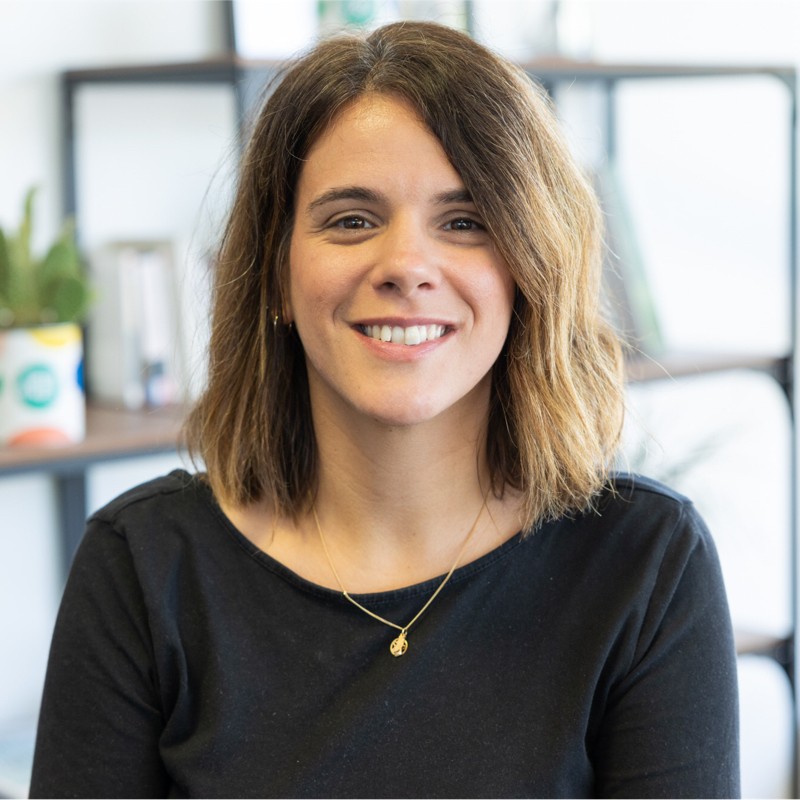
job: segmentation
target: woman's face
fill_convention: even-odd
[[[344,110],[311,149],[300,173],[290,251],[290,318],[294,321],[306,354],[312,403],[317,411],[326,408],[364,415],[396,427],[418,424],[453,410],[473,411],[484,419],[488,408],[491,367],[500,353],[510,324],[515,286],[460,178],[435,137],[406,103],[383,95],[367,95]]]

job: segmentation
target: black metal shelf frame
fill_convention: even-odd
[[[788,270],[790,293],[791,354],[777,356],[773,365],[787,396],[792,416],[791,507],[790,527],[792,547],[792,591],[793,631],[800,620],[798,581],[800,577],[800,548],[797,541],[800,509],[798,498],[799,481],[797,420],[800,408],[795,386],[796,354],[798,342],[798,213],[797,72],[794,67],[783,65],[738,65],[600,64],[553,58],[520,65],[552,95],[560,84],[577,82],[598,84],[605,91],[604,146],[608,160],[614,162],[617,152],[615,92],[620,82],[702,78],[729,79],[758,76],[773,78],[785,86],[788,94],[790,131],[788,160],[790,172],[788,196],[786,202],[788,221]],[[76,148],[74,110],[76,91],[89,84],[219,84],[229,86],[235,95],[240,131],[262,94],[264,86],[283,66],[275,62],[246,61],[230,54],[221,58],[202,62],[70,71],[62,77],[63,165],[63,209],[66,214],[79,217],[76,191],[75,152]],[[783,665],[791,676],[793,688],[799,686],[800,672],[796,639],[793,635],[781,649]],[[66,494],[84,491],[81,481],[73,477],[65,486]],[[63,511],[74,518],[75,499],[67,497],[61,500]],[[798,787],[799,737],[795,734],[795,787]],[[796,733],[800,727],[800,704],[795,691],[794,716]]]

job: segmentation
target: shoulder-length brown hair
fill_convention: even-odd
[[[288,284],[288,247],[293,224],[294,196],[303,160],[314,142],[342,109],[369,91],[387,94],[409,101],[440,142],[471,195],[517,285],[514,314],[505,346],[494,367],[486,453],[496,494],[510,486],[522,492],[529,526],[586,508],[605,481],[622,422],[621,356],[617,338],[600,317],[601,224],[596,198],[564,145],[546,94],[515,67],[458,31],[432,23],[402,22],[382,27],[366,37],[346,36],[322,42],[287,70],[260,112],[243,160],[238,187],[216,264],[208,387],[188,418],[185,435],[192,454],[202,459],[216,497],[237,506],[270,499],[282,513],[299,513],[317,482],[317,453],[311,420],[304,352],[297,335],[280,322]]]

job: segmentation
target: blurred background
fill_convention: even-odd
[[[607,306],[632,346],[623,466],[663,479],[694,499],[713,531],[721,557],[740,649],[743,785],[745,797],[793,796],[795,710],[791,686],[795,592],[793,449],[791,404],[796,246],[796,68],[800,66],[800,4],[792,0],[359,0],[232,0],[0,0],[0,227],[7,231],[19,226],[25,192],[37,186],[33,249],[45,250],[68,215],[75,218],[78,243],[96,289],[96,301],[85,326],[89,412],[86,440],[55,451],[0,446],[0,796],[25,796],[49,640],[78,521],[128,487],[186,463],[173,445],[182,407],[202,386],[209,255],[220,232],[247,121],[273,67],[342,25],[369,27],[398,18],[429,18],[461,28],[522,65],[551,91],[566,134],[603,200],[608,225]]]

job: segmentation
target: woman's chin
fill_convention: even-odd
[[[441,424],[450,428],[454,426],[466,430],[470,425],[470,419],[485,419],[488,403],[479,401],[476,390],[460,398],[443,398],[420,393],[410,398],[401,399],[384,397],[371,402],[360,402],[358,411],[373,422],[391,428],[408,428]]]
[[[442,410],[423,403],[406,403],[387,407],[377,404],[375,406],[362,408],[361,412],[373,422],[389,428],[409,428],[431,422],[442,414]]]

